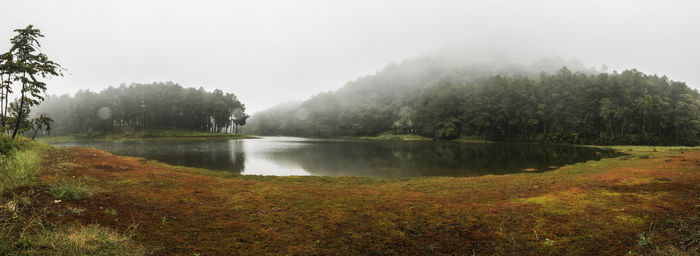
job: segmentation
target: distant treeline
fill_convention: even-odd
[[[52,133],[59,134],[74,134],[97,135],[116,132],[137,131],[143,127],[155,127],[176,128],[202,131],[225,132],[235,132],[237,126],[245,124],[248,117],[245,112],[245,107],[234,94],[216,90],[208,92],[203,89],[186,88],[171,82],[163,83],[121,85],[117,87],[110,87],[98,93],[81,90],[72,97],[68,95],[48,97],[33,113],[50,115],[55,121],[52,128]]]
[[[354,82],[335,92],[321,93],[302,103],[274,108],[256,115],[250,121],[250,133],[265,135],[323,136],[370,136],[384,133],[415,134],[438,139],[474,138],[498,141],[587,144],[638,144],[667,145],[672,144],[697,145],[700,131],[700,95],[684,83],[653,75],[646,75],[636,70],[629,70],[619,73],[572,72],[565,67],[555,72],[532,75],[498,75],[476,78],[454,73],[412,82],[427,83],[412,90],[396,90],[385,84],[400,83],[386,78],[402,78],[381,73]],[[348,105],[347,98],[365,95],[362,99],[354,99]]]

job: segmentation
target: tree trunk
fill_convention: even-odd
[[[0,127],[5,127],[5,118],[3,104],[2,106],[3,100],[6,96],[7,97],[6,93],[4,93],[4,82],[2,74],[0,74],[0,120]]]
[[[40,127],[36,129],[34,129],[34,131],[33,135],[31,139],[34,140],[37,133],[40,129]]]
[[[4,103],[3,112],[2,114],[5,119],[7,118],[7,111],[9,99],[9,89],[7,90],[8,94],[6,98],[5,96]],[[3,120],[3,128],[4,128],[6,124],[6,120]],[[11,78],[9,74],[8,75],[8,83],[11,79]],[[3,102],[0,102],[0,104],[3,104]]]
[[[18,132],[22,118],[22,114],[23,106],[25,98],[24,93],[24,84],[23,84],[20,103],[17,118],[16,116],[15,128],[12,135],[12,138],[13,140]]]

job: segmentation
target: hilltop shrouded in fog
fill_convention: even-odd
[[[378,73],[360,78],[335,91],[320,93],[301,103],[288,103],[254,115],[246,131],[255,134],[321,137],[336,136],[374,136],[382,134],[413,134],[438,139],[453,139],[457,138],[531,142],[589,144],[696,144],[700,125],[696,118],[700,112],[700,95],[682,82],[675,82],[663,76],[647,75],[636,70],[627,70],[622,72],[600,73],[594,69],[587,69],[575,61],[566,62],[559,59],[542,60],[528,63],[478,59],[474,60],[443,57],[421,57],[389,65]]]

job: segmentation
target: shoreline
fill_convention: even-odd
[[[68,135],[61,136],[39,137],[35,138],[39,141],[47,143],[81,142],[98,141],[138,141],[161,140],[217,140],[240,139],[258,139],[261,137],[250,135],[236,134],[238,135],[229,134],[225,135],[220,135],[189,136],[165,136],[143,137],[130,137],[126,136],[120,137],[87,137]]]

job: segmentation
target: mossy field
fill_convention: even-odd
[[[35,218],[38,222],[27,229],[24,245],[18,241],[10,249],[37,255],[63,248],[69,254],[94,254],[103,250],[118,255],[146,254],[165,255],[695,255],[700,245],[700,150],[683,148],[639,147],[617,147],[625,156],[570,165],[549,172],[486,176],[467,178],[426,178],[390,179],[347,177],[289,177],[241,176],[199,169],[172,166],[140,158],[116,156],[100,150],[79,148],[53,148],[43,151],[43,164],[35,185],[14,189],[13,198],[3,198],[2,221],[8,223]],[[18,232],[6,232],[8,238],[17,240]],[[92,242],[79,234],[102,238]],[[19,206],[11,212],[7,200]]]

